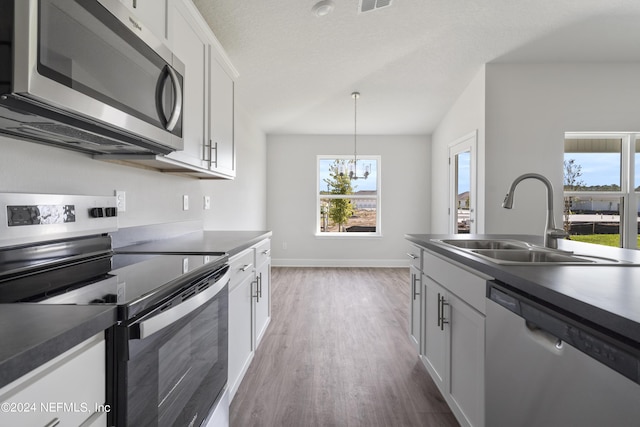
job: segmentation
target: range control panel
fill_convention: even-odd
[[[17,226],[43,224],[58,224],[70,222],[75,222],[75,205],[51,205],[11,206],[7,206],[8,223],[8,227]]]
[[[84,235],[101,234],[117,230],[117,209],[115,196],[54,195],[50,194],[34,194],[0,193],[0,247],[11,245],[58,239]]]

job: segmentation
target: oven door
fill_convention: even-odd
[[[117,426],[200,426],[223,393],[227,382],[228,356],[228,290],[229,272],[213,283],[213,275],[184,290],[171,301],[164,303],[147,315],[130,324],[116,327],[116,343],[115,394],[112,415]]]

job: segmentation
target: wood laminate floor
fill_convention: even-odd
[[[288,426],[302,427],[319,426],[458,426],[457,422],[418,357],[408,338],[409,300],[409,269],[365,268],[272,268],[272,316],[271,323],[249,369],[232,402],[230,417],[231,427],[257,426],[261,427]]]

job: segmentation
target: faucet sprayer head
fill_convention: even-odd
[[[506,209],[512,209],[513,205],[513,192],[508,192],[510,193],[507,193],[502,204],[502,207]]]

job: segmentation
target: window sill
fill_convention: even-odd
[[[375,238],[380,238],[384,236],[380,233],[353,232],[334,232],[336,233],[328,232],[324,232],[322,233],[315,233],[315,237],[321,239],[353,239],[364,238],[368,239]]]

